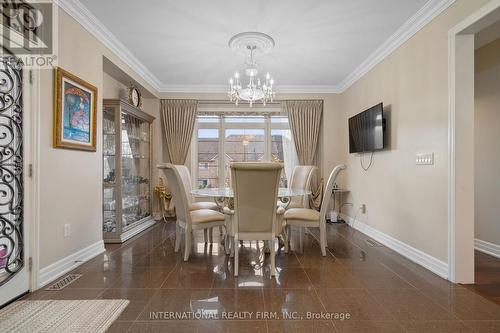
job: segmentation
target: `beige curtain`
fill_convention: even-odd
[[[185,163],[190,146],[196,120],[196,116],[198,103],[197,100],[180,100],[169,99],[165,100],[161,100],[161,108],[160,112],[162,121],[164,138],[170,163],[178,165],[182,165]],[[158,195],[161,201],[160,203],[162,212],[166,212],[167,217],[175,214],[174,210],[175,206],[168,188],[168,184],[164,184],[162,178],[158,187]]]
[[[288,115],[291,130],[293,137],[300,165],[315,165],[322,116],[323,104],[323,100],[289,100],[284,103],[286,111]],[[319,180],[319,175],[312,179],[311,207],[318,209],[321,203],[323,182]]]
[[[185,163],[191,142],[196,119],[197,106],[198,104],[197,100],[161,100],[161,113],[163,125],[164,135],[170,161],[171,164],[181,165]]]

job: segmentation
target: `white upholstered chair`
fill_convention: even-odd
[[[289,188],[294,189],[309,190],[312,178],[315,173],[319,169],[313,165],[299,165],[294,167],[292,174],[290,179]],[[308,195],[300,197],[292,197],[290,202],[286,208],[310,208]]]
[[[182,178],[182,166],[174,165],[168,163],[158,165],[159,169],[164,171],[166,177],[176,206],[176,229],[175,252],[178,252],[180,248],[180,239],[181,229],[184,229],[185,240],[184,261],[188,260],[190,255],[192,235],[192,231],[201,229],[205,230],[225,225],[225,215],[215,210],[205,209],[190,210],[189,199],[191,193],[187,191]]]
[[[214,202],[196,202],[193,195],[191,193],[192,181],[191,176],[189,170],[186,166],[182,165],[175,165],[178,172],[180,176],[187,195],[188,201],[189,210],[192,211],[202,209],[208,209],[218,211],[220,211],[220,207]],[[207,230],[209,234],[208,238],[208,242],[212,243],[213,239],[213,233],[212,228],[209,229],[204,229],[204,240],[207,244]]]
[[[275,163],[250,162],[248,163],[233,163],[231,166],[232,182],[234,193],[234,220],[233,224],[234,232],[234,274],[238,277],[239,253],[239,240],[262,240],[271,242],[271,276],[275,276],[275,227],[277,219],[277,214],[276,203],[282,166],[281,164]]]
[[[326,214],[328,207],[328,202],[329,202],[335,181],[339,173],[347,167],[343,164],[335,166],[328,179],[321,205],[321,208],[319,212],[313,209],[303,208],[289,208],[284,214],[284,218],[286,226],[285,238],[285,246],[286,244],[285,252],[287,252],[290,239],[291,227],[292,226],[303,228],[319,228],[320,232],[320,242],[321,252],[323,256],[326,256]]]

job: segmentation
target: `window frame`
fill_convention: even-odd
[[[272,140],[271,131],[276,129],[291,130],[288,122],[272,122],[272,117],[287,117],[286,113],[277,112],[261,114],[257,113],[253,114],[239,114],[224,112],[212,112],[209,114],[202,113],[197,115],[190,148],[191,152],[191,163],[192,187],[197,189],[198,177],[198,129],[217,129],[219,134],[219,146],[218,163],[219,167],[218,174],[218,187],[225,183],[226,175],[224,155],[225,157],[225,133],[226,129],[264,129],[265,143],[264,157],[265,161],[271,161]],[[264,116],[264,122],[258,123],[254,122],[250,123],[225,122],[225,117],[233,117],[236,116]],[[206,115],[217,116],[219,120],[218,122],[212,122],[200,123],[197,117]]]

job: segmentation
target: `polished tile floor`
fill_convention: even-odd
[[[107,245],[106,253],[78,267],[74,272],[84,275],[61,291],[38,291],[25,297],[27,299],[130,299],[130,305],[112,326],[109,332],[379,332],[500,332],[500,307],[465,287],[451,284],[386,248],[369,245],[366,236],[343,224],[328,225],[328,257],[321,257],[316,233],[306,234],[303,251],[295,247],[288,255],[277,252],[277,275],[273,279],[269,275],[269,256],[263,253],[261,244],[245,242],[240,254],[240,276],[234,279],[232,260],[225,256],[218,240],[214,236],[214,243],[208,246],[203,243],[202,232],[196,233],[190,262],[184,263],[180,255],[173,252],[173,223],[161,223],[123,245]],[[167,319],[173,315],[187,316],[203,309],[204,318]],[[295,245],[297,237],[296,233],[292,238]],[[209,320],[217,315],[219,319]]]
[[[492,256],[476,251],[475,254],[475,285],[467,285],[466,287],[478,293],[499,305],[500,305],[500,258],[496,258]]]

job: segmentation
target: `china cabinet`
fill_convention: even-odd
[[[155,223],[152,217],[151,154],[151,133],[153,117],[146,113],[121,100],[114,100],[104,99],[103,104],[103,217],[103,225],[104,241],[108,243],[122,243]]]

